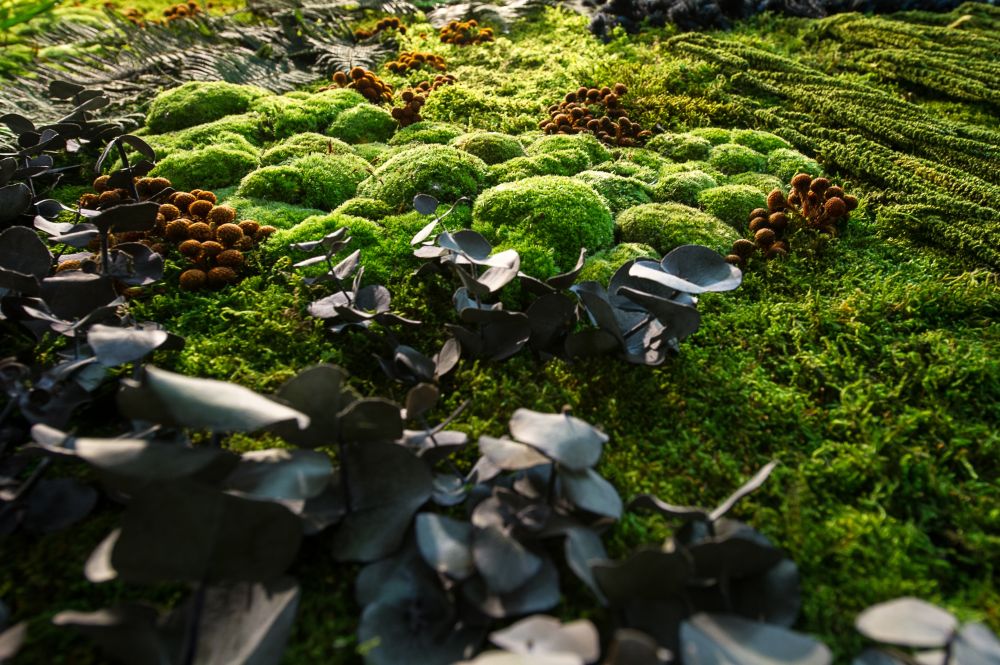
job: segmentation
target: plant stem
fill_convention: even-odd
[[[205,582],[201,580],[193,596],[193,603],[188,620],[185,637],[184,648],[180,662],[183,665],[193,665],[197,652],[197,648],[200,629],[200,621],[204,608],[207,586]]]
[[[133,197],[136,202],[140,201],[134,179],[131,175],[129,160],[123,144],[121,140],[115,139],[118,152],[124,166],[124,170],[129,171],[129,177],[128,181],[130,190]]]

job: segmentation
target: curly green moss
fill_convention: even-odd
[[[410,205],[414,196],[419,193],[431,194],[442,201],[453,201],[464,196],[474,196],[486,182],[486,165],[478,157],[449,146],[432,144],[414,146],[395,155],[379,166],[370,177],[358,186],[357,195],[380,200],[398,210]]]
[[[241,181],[237,195],[298,204],[308,207],[323,209],[333,209],[354,196],[359,183],[369,176],[371,167],[361,158],[355,155],[332,155],[310,154],[279,166],[266,166],[248,175]]]
[[[429,121],[421,121],[401,129],[387,142],[391,146],[399,146],[412,143],[429,144],[446,144],[465,132],[461,127],[448,123]]]
[[[784,183],[789,183],[792,177],[799,173],[807,173],[815,178],[823,173],[820,165],[814,160],[793,149],[780,148],[770,152],[767,156],[766,172],[778,178]]]
[[[164,177],[171,181],[173,187],[180,190],[203,189],[214,189],[229,186],[239,182],[243,176],[257,168],[258,158],[256,153],[221,145],[192,150],[176,152],[159,161],[150,174],[151,177]]]
[[[386,143],[370,143],[360,144],[353,146],[354,152],[370,163],[377,165],[379,158],[387,153],[391,149]]]
[[[318,214],[323,214],[322,210],[280,202],[232,196],[219,201],[238,210],[238,220],[253,220],[262,225],[269,225],[281,229],[291,228],[305,219]]]
[[[619,162],[632,163],[657,171],[671,162],[655,151],[644,148],[620,148],[613,151],[614,158]]]
[[[428,120],[451,123],[462,126],[474,128],[497,130],[510,134],[516,134],[525,129],[537,127],[538,106],[534,101],[482,93],[460,84],[443,86],[428,96],[427,101],[421,110],[421,115]]]
[[[539,176],[515,182],[505,183],[483,192],[476,201],[473,210],[474,227],[494,242],[510,237],[529,236],[553,250],[557,270],[567,270],[573,266],[582,246],[593,252],[608,247],[613,243],[614,225],[610,210],[600,195],[589,185],[571,178],[559,176]]]
[[[766,208],[766,195],[759,189],[751,185],[731,184],[703,190],[698,197],[698,203],[706,212],[722,220],[736,229],[743,229],[748,222],[750,213],[756,208]]]
[[[193,81],[163,92],[156,96],[151,103],[147,114],[146,125],[151,133],[160,133],[173,131],[207,123],[231,115],[245,113],[255,100],[273,95],[267,91],[253,86],[238,85],[220,81],[212,82],[201,82]]]
[[[384,231],[380,226],[371,221],[356,217],[335,212],[310,216],[292,227],[275,232],[261,245],[263,261],[272,263],[283,256],[291,256],[297,260],[305,257],[290,250],[290,245],[313,240],[317,240],[341,227],[347,227],[352,238],[349,250],[366,249],[379,244]],[[323,265],[318,272],[324,272],[327,268]]]
[[[539,243],[537,238],[530,234],[520,233],[513,233],[502,240],[493,250],[497,252],[513,249],[518,252],[520,259],[520,271],[526,274],[539,279],[545,279],[559,273],[553,248]]]
[[[204,148],[227,148],[245,153],[252,156],[256,159],[260,149],[242,135],[226,131],[221,131],[198,137],[200,141],[194,141],[171,134],[167,134],[149,137],[147,142],[153,149],[161,161],[172,155],[186,153]],[[129,150],[130,159],[134,160],[142,158],[135,150]],[[121,162],[116,158],[114,162],[116,167],[121,167]]]
[[[728,251],[734,241],[740,237],[736,231],[718,218],[692,207],[677,203],[652,203],[630,209],[619,216],[616,223],[618,234],[622,242],[647,244],[662,255],[681,245],[688,244],[701,244],[720,251]]]
[[[245,113],[238,115],[233,115],[178,131],[151,138],[151,140],[168,139],[178,148],[185,149],[206,147],[216,145],[219,138],[228,135],[239,135],[245,139],[251,144],[259,147],[266,138],[261,128],[260,117],[257,113]]]
[[[654,183],[657,179],[657,171],[653,169],[639,164],[635,162],[625,161],[606,161],[592,167],[591,170],[609,173],[623,177],[634,178],[639,180],[648,184]]]
[[[392,208],[384,202],[376,199],[360,197],[356,197],[346,201],[336,208],[333,212],[362,218],[375,221],[384,218],[392,213]]]
[[[713,147],[709,155],[709,163],[724,174],[729,175],[751,171],[759,172],[764,170],[767,160],[766,156],[748,147],[733,143],[727,143]]]
[[[707,140],[714,146],[732,142],[732,135],[731,131],[723,128],[713,127],[702,127],[690,130],[687,134],[697,137],[703,138]]]
[[[574,177],[592,186],[605,200],[614,215],[634,206],[651,202],[650,189],[645,183],[637,179],[614,175],[603,171],[589,170],[578,174]]]
[[[774,176],[766,174],[751,172],[737,174],[726,179],[725,184],[736,184],[753,186],[766,195],[775,189],[785,189],[787,183],[783,183],[781,180]]]
[[[648,149],[653,150],[671,160],[680,162],[694,160],[703,160],[707,158],[712,148],[712,144],[705,138],[688,134],[663,133],[653,137],[646,145]]]
[[[570,135],[557,134],[544,136],[531,143],[526,149],[526,153],[530,156],[548,154],[571,149],[581,149],[587,154],[589,161],[588,166],[609,160],[612,156],[610,151],[593,135],[585,133]]]
[[[640,243],[621,243],[613,247],[594,254],[586,259],[584,267],[579,276],[577,281],[597,281],[606,286],[619,267],[628,261],[639,258],[656,258],[660,256],[654,248],[648,245]]]
[[[690,206],[696,206],[698,201],[698,195],[703,190],[718,186],[717,180],[710,175],[700,170],[695,170],[663,175],[653,188],[653,198],[660,202],[675,202]]]
[[[327,129],[325,133],[352,144],[357,144],[387,141],[397,130],[398,124],[388,111],[371,104],[362,104],[341,112]]]
[[[460,135],[451,140],[450,145],[480,158],[488,165],[494,165],[518,157],[523,157],[526,153],[520,142],[512,136],[496,132],[478,131]]]
[[[489,182],[496,184],[515,181],[531,177],[545,175],[573,176],[589,167],[590,161],[586,153],[582,149],[574,148],[555,151],[551,153],[535,155],[526,157],[517,157],[496,165],[489,167]]]
[[[341,113],[348,109],[367,103],[362,95],[351,89],[344,88],[321,91],[304,98],[286,96],[273,96],[257,100],[251,108],[262,115],[262,123],[277,140],[305,132],[314,132],[321,133],[329,127]]]
[[[767,154],[777,149],[783,148],[787,149],[792,147],[786,140],[772,133],[758,130],[745,130],[734,130],[732,133],[732,143],[743,145],[763,154]]]
[[[265,151],[261,158],[262,165],[278,165],[309,154],[330,154],[334,155],[353,154],[354,150],[350,145],[336,138],[313,132],[306,132],[284,140],[274,145]]]

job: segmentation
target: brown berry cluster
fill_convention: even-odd
[[[167,22],[190,17],[201,13],[201,9],[197,2],[190,1],[185,3],[181,3],[171,6],[164,10],[163,15]]]
[[[827,234],[834,234],[837,227],[858,204],[857,197],[846,195],[840,186],[832,185],[828,179],[820,177],[814,178],[801,172],[791,179],[791,193],[787,196],[779,189],[772,190],[767,199],[767,209],[756,209],[750,213],[749,229],[753,236],[753,240],[741,239],[734,243],[731,254],[725,257],[730,263],[744,267],[749,259],[758,251],[767,259],[784,258],[789,252],[788,235],[797,228],[811,228]]]
[[[452,21],[440,29],[440,42],[458,45],[475,45],[494,41],[494,33],[492,28],[480,26],[474,18],[467,21]]]
[[[538,124],[548,134],[561,134],[592,133],[601,141],[610,145],[622,147],[631,147],[641,145],[652,136],[652,132],[642,128],[628,118],[627,113],[621,106],[621,99],[627,92],[627,87],[621,83],[616,83],[613,87],[589,88],[582,86],[576,91],[568,93],[561,103],[548,107],[549,118]]]
[[[134,25],[141,27],[145,27],[146,23],[144,15],[142,11],[134,7],[128,7],[121,11],[121,16]],[[107,4],[105,6],[113,9],[113,5]]]
[[[419,69],[425,65],[439,71],[445,71],[447,68],[445,61],[441,56],[426,52],[402,52],[397,59],[386,64],[386,68],[390,71],[396,73],[406,73],[407,71]]]
[[[413,124],[422,120],[419,112],[430,93],[445,85],[451,85],[456,82],[456,78],[449,74],[436,76],[433,81],[423,81],[413,87],[402,91],[400,98],[404,105],[400,107],[391,108],[392,117],[403,127]]]
[[[130,191],[124,188],[112,189],[109,185],[110,176],[101,175],[93,183],[94,192],[83,194],[79,200],[79,206],[84,209],[95,210],[103,210],[124,203],[135,202]],[[140,178],[135,180],[136,190],[139,195],[140,200],[148,200],[171,186],[170,181],[165,178]]]
[[[340,70],[333,75],[333,81],[336,87],[355,89],[369,101],[377,105],[384,103],[391,103],[393,99],[393,88],[372,72],[359,67],[354,67],[347,74]],[[335,86],[329,86],[323,89],[329,89]]]
[[[401,34],[406,34],[407,29],[401,22],[399,18],[393,17],[388,17],[378,21],[372,29],[357,29],[354,33],[356,39],[368,39],[381,32],[389,30],[396,30]]]

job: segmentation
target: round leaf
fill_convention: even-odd
[[[945,646],[958,628],[958,622],[950,613],[936,606],[916,598],[904,597],[869,607],[856,618],[855,624],[858,631],[870,639],[883,643],[918,648],[939,648]]]
[[[681,656],[685,665],[716,665],[720,663],[738,663],[742,665],[829,665],[832,661],[832,655],[826,646],[807,636],[779,627],[755,622],[731,615],[697,614],[681,624],[680,634],[681,644]]]
[[[514,412],[509,424],[510,432],[515,440],[532,446],[563,466],[574,471],[583,471],[595,465],[600,457],[603,444],[609,439],[606,435],[582,420],[566,414],[544,414],[521,408]]]

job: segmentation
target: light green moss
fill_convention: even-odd
[[[793,149],[780,148],[770,152],[767,157],[766,171],[779,179],[787,186],[793,176],[799,173],[807,173],[815,178],[823,173],[819,164],[814,160]]]
[[[712,147],[711,143],[705,138],[688,134],[663,133],[656,136],[649,140],[646,147],[673,161],[681,162],[695,160],[703,160],[707,158]]]
[[[634,206],[651,202],[650,189],[647,185],[638,179],[619,176],[602,171],[590,170],[579,173],[574,177],[590,185],[602,196],[615,217],[621,212]]]
[[[734,175],[726,179],[725,184],[733,184],[748,185],[756,188],[766,195],[775,189],[784,189],[787,184],[776,177],[771,175],[751,172]]]
[[[394,156],[379,166],[371,176],[360,185],[357,192],[358,196],[378,199],[398,210],[410,205],[414,196],[419,193],[431,194],[442,201],[453,201],[463,196],[475,196],[486,181],[486,164],[477,157],[449,146],[430,144],[416,146]]]
[[[732,143],[743,145],[763,154],[767,154],[777,149],[783,148],[787,149],[792,147],[786,140],[776,135],[769,132],[756,130],[743,129],[732,131]]]
[[[729,175],[751,171],[763,171],[767,162],[766,156],[748,147],[733,143],[728,143],[713,147],[709,156],[709,163],[724,174]]]
[[[244,114],[228,116],[215,121],[195,126],[176,132],[149,137],[152,141],[163,140],[169,140],[175,147],[183,149],[207,147],[217,144],[219,138],[228,135],[239,135],[255,146],[260,146],[265,138],[260,126],[260,117],[254,113],[244,113]]]
[[[360,104],[339,114],[327,129],[326,133],[351,144],[357,144],[387,141],[397,130],[398,124],[388,111],[371,104]]]
[[[606,161],[592,167],[592,170],[605,172],[624,177],[628,177],[637,179],[648,184],[654,183],[657,179],[657,171],[653,169],[634,162],[622,160]]]
[[[540,243],[537,238],[530,234],[522,233],[512,233],[500,241],[494,248],[494,252],[499,252],[514,248],[518,253],[520,258],[520,271],[526,274],[539,279],[545,279],[559,273],[553,248]]]
[[[290,249],[290,245],[319,239],[341,227],[347,227],[352,240],[348,251],[371,248],[380,244],[383,231],[380,226],[371,221],[339,213],[333,212],[325,214],[310,216],[294,226],[274,233],[268,239],[261,247],[265,261],[272,263],[283,256],[290,256],[295,260],[306,258],[307,254],[297,253]],[[327,266],[321,266],[317,272],[324,272]]]
[[[361,197],[356,197],[346,201],[336,208],[333,212],[362,218],[375,221],[384,218],[392,213],[392,208],[384,202],[376,199]]]
[[[495,184],[516,181],[531,177],[545,175],[573,176],[587,169],[590,165],[590,160],[585,151],[578,148],[572,148],[524,157],[517,157],[496,165],[489,167],[489,181]]]
[[[609,160],[612,156],[610,151],[593,135],[586,133],[571,135],[558,134],[543,136],[530,144],[526,149],[526,153],[530,156],[548,154],[571,149],[582,149],[586,154],[589,160],[588,166]]]
[[[701,244],[726,253],[740,236],[736,231],[718,218],[692,207],[676,203],[652,203],[630,209],[619,216],[616,223],[618,234],[622,242],[647,244],[662,255],[681,245],[688,244]]]
[[[272,94],[258,87],[238,85],[219,81],[213,82],[200,82],[194,81],[161,93],[154,98],[150,105],[146,120],[147,126],[152,133],[160,133],[173,131],[207,123],[227,116],[246,112],[253,101]]]
[[[223,199],[221,202],[236,209],[240,220],[253,220],[258,222],[262,225],[269,225],[281,229],[291,228],[305,219],[318,214],[324,214],[321,210],[280,202],[234,196]]]
[[[503,184],[483,192],[477,200],[473,209],[474,227],[495,243],[509,237],[530,236],[553,250],[557,269],[565,271],[574,265],[581,247],[596,251],[610,246],[613,241],[614,225],[610,210],[600,195],[589,185],[571,178],[556,176],[541,176]]]
[[[429,121],[421,121],[400,129],[387,143],[392,146],[398,146],[411,143],[434,144],[447,144],[453,139],[466,132],[461,127],[448,123]]]
[[[479,131],[463,134],[451,140],[450,145],[481,158],[488,165],[494,165],[518,157],[522,157],[526,154],[524,148],[516,138],[498,132]]]
[[[312,132],[306,132],[289,138],[277,143],[264,152],[261,158],[262,165],[278,165],[309,154],[354,154],[352,147],[339,139]]]
[[[587,257],[584,267],[579,276],[577,281],[597,281],[606,286],[619,267],[628,261],[639,258],[657,258],[661,256],[653,247],[640,243],[621,243],[613,247],[599,252]]]
[[[373,143],[366,143],[353,146],[354,152],[370,163],[375,164],[380,156],[384,155],[390,148],[387,144],[375,142]]]
[[[153,177],[164,177],[171,181],[173,187],[180,190],[203,189],[212,189],[233,185],[258,166],[258,159],[255,153],[223,145],[176,152],[159,161],[157,165],[150,174]]]
[[[698,196],[703,190],[718,186],[717,180],[710,175],[700,170],[695,170],[663,175],[653,188],[653,197],[656,201],[665,202],[671,201],[690,206],[697,206]]]
[[[723,128],[715,127],[702,127],[689,130],[688,134],[708,140],[714,146],[732,142],[732,135],[731,131]]]
[[[361,158],[355,155],[334,155],[310,154],[278,166],[266,166],[246,176],[240,184],[238,195],[297,204],[320,209],[333,209],[354,196],[358,184],[369,176],[371,167]]]
[[[498,130],[508,134],[516,134],[524,129],[537,127],[538,105],[533,101],[482,93],[459,83],[441,87],[427,97],[427,101],[421,110],[421,116],[427,120],[445,122],[465,127],[494,130]]]
[[[314,132],[321,133],[329,127],[340,114],[348,109],[367,103],[362,95],[353,90],[345,88],[322,91],[301,99],[287,96],[274,96],[257,100],[251,108],[263,116],[262,122],[276,139],[286,138],[304,132]]]
[[[613,151],[613,155],[617,161],[637,164],[644,167],[657,171],[666,165],[672,162],[655,151],[645,148],[618,148]]]
[[[698,195],[698,203],[708,213],[715,216],[724,221],[735,229],[744,229],[749,221],[749,215],[755,208],[766,208],[766,195],[757,188],[749,185],[734,184],[716,187],[704,190]]]

